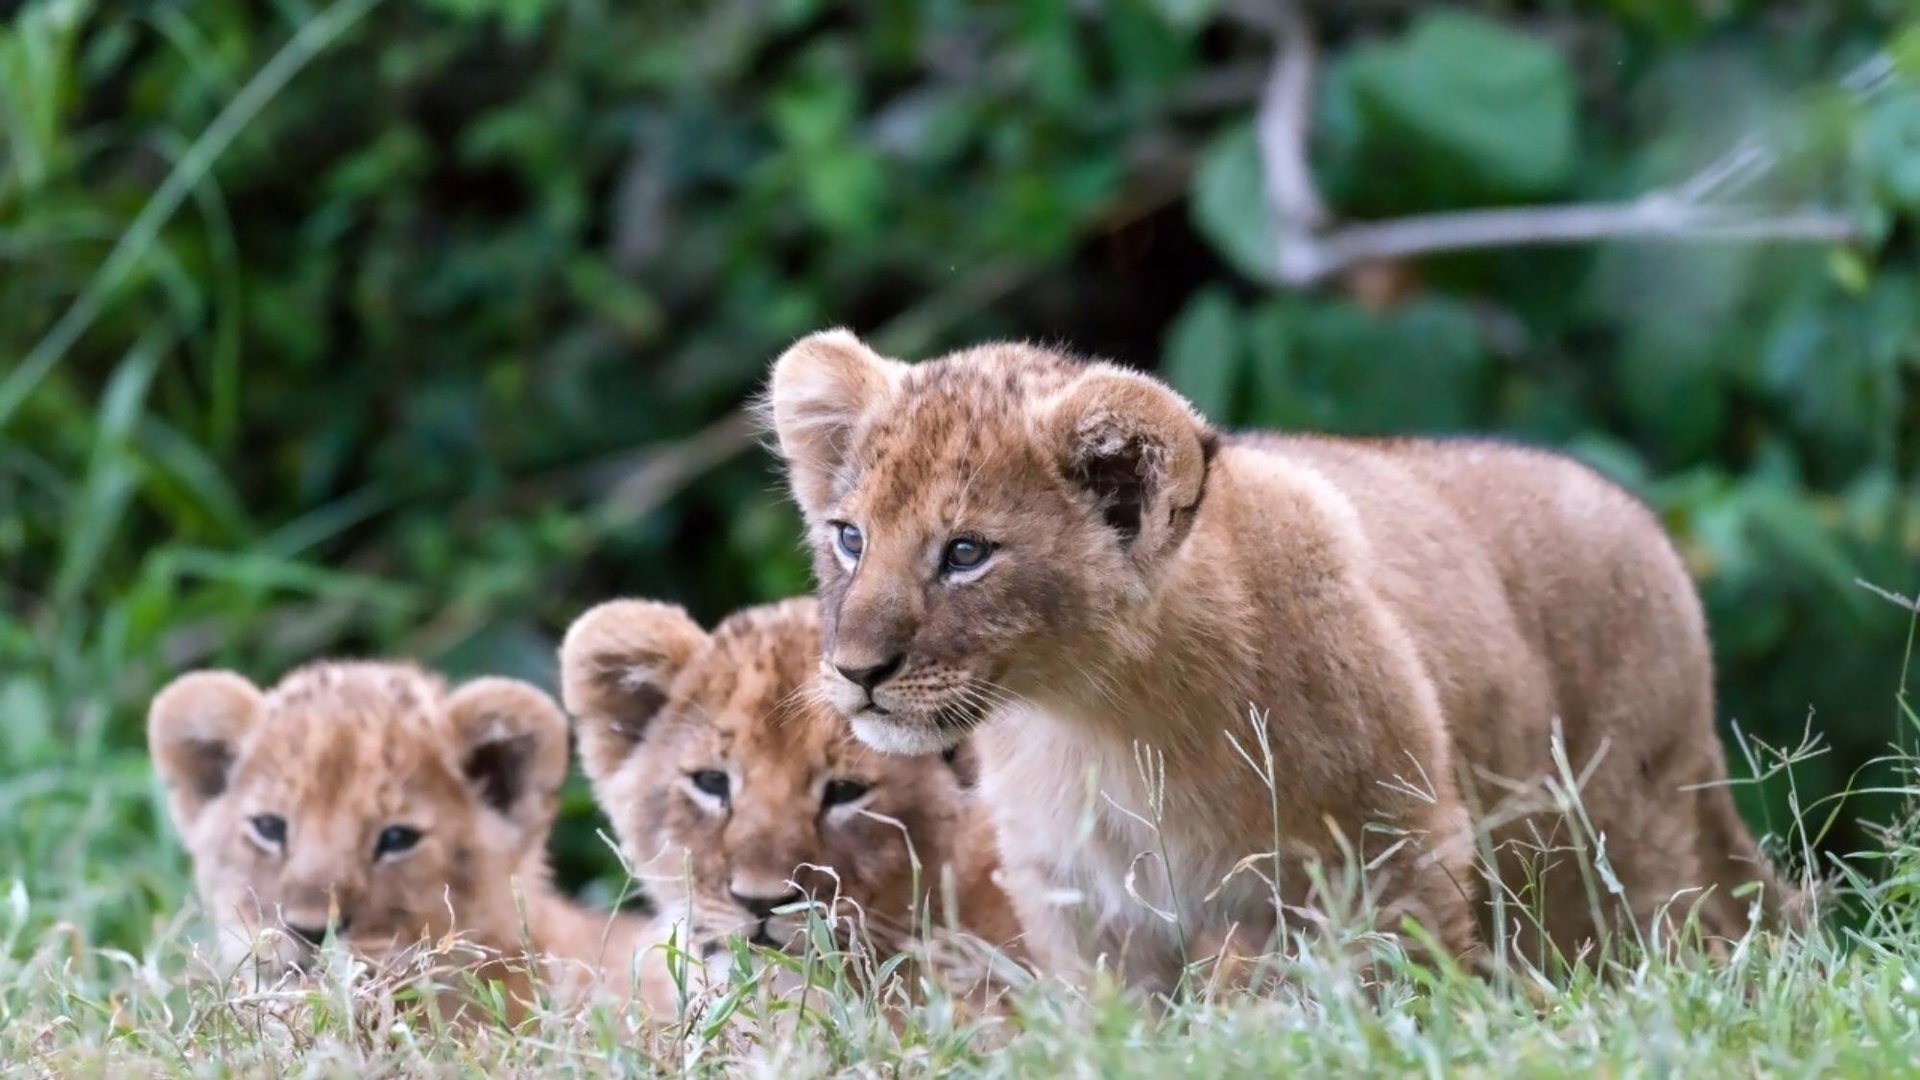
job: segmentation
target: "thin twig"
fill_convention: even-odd
[[[1313,182],[1308,154],[1317,51],[1310,28],[1298,4],[1286,4],[1265,21],[1277,38],[1275,55],[1256,119],[1268,204],[1274,217],[1275,279],[1282,285],[1302,288],[1366,262],[1464,250],[1564,244],[1625,238],[1682,242],[1843,242],[1859,237],[1859,225],[1846,213],[1818,207],[1783,209],[1706,202],[1746,189],[1777,164],[1781,153],[1765,138],[1752,134],[1680,184],[1626,201],[1445,212],[1329,228],[1329,213]],[[1862,100],[1875,95],[1889,83],[1893,64],[1882,54],[1868,60],[1842,79],[1843,88]]]
[[[666,444],[650,446],[637,453],[632,467],[622,470],[623,474],[600,503],[598,509],[604,527],[645,518],[699,477],[752,445],[756,427],[745,409],[735,409],[689,438]]]

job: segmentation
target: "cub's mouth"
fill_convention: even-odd
[[[940,753],[959,745],[964,739],[971,725],[957,720],[951,723],[943,722],[947,715],[943,710],[920,718],[903,716],[869,703],[850,715],[851,730],[858,740],[874,750],[891,755],[916,756]]]

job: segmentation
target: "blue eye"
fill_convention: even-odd
[[[948,543],[943,556],[943,569],[947,571],[965,571],[977,568],[984,563],[993,551],[993,546],[983,541],[967,538],[958,538]]]
[[[393,825],[386,828],[380,833],[376,841],[375,858],[402,853],[415,847],[423,836],[417,828],[401,825]]]
[[[836,541],[841,551],[851,559],[858,560],[864,549],[864,535],[858,527],[850,523],[839,523]]]

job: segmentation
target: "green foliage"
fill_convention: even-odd
[[[1513,193],[1541,194],[1563,186],[1574,166],[1576,91],[1574,76],[1564,55],[1549,43],[1481,15],[1435,9],[1419,16],[1405,35],[1393,41],[1361,44],[1344,57],[1345,75],[1371,137],[1400,156],[1415,155],[1426,172],[1458,174],[1462,184]]]
[[[492,670],[552,683],[554,637],[587,604],[622,593],[681,600],[703,618],[807,587],[795,520],[768,461],[732,417],[785,343],[823,325],[847,323],[905,357],[1003,335],[1044,339],[1162,370],[1220,422],[1368,434],[1485,431],[1567,447],[1629,484],[1662,514],[1699,577],[1716,633],[1725,714],[1776,742],[1796,738],[1810,708],[1832,751],[1772,780],[1750,809],[1784,821],[1789,778],[1805,800],[1882,777],[1909,615],[1854,586],[1855,577],[1910,594],[1920,559],[1920,375],[1912,41],[1873,4],[1721,5],[1404,6],[1307,4],[1324,50],[1312,159],[1327,202],[1348,220],[1509,202],[1617,198],[1681,180],[1753,125],[1784,148],[1779,166],[1743,197],[1774,206],[1830,201],[1870,223],[1873,241],[1843,248],[1645,245],[1497,251],[1379,267],[1304,293],[1273,290],[1274,232],[1251,118],[1272,46],[1266,29],[1209,0],[1026,0],[1013,4],[618,4],[594,0],[424,0],[126,5],[34,0],[0,29],[0,813],[0,866],[29,873],[37,912],[68,911],[92,939],[136,944],[185,887],[149,791],[140,729],[148,696],[176,671],[219,663],[265,679],[331,652],[410,654],[460,676]],[[576,783],[556,843],[566,880],[608,888],[613,874],[588,797]],[[1853,62],[1893,44],[1894,84],[1863,103],[1832,87]],[[1855,800],[1823,842],[1850,851],[1891,804]]]
[[[1264,171],[1256,135],[1251,124],[1238,124],[1228,127],[1207,146],[1195,171],[1191,201],[1195,227],[1239,272],[1257,280],[1270,280],[1276,271],[1275,225],[1264,187]]]

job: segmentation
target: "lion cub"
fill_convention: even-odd
[[[864,743],[887,753],[932,753],[972,733],[1014,900],[1032,952],[1045,968],[1073,974],[1103,955],[1137,985],[1164,989],[1178,979],[1193,941],[1267,942],[1281,910],[1324,910],[1347,899],[1309,887],[1308,862],[1365,891],[1385,930],[1414,915],[1448,953],[1473,954],[1486,934],[1513,935],[1534,960],[1550,947],[1569,958],[1612,926],[1670,934],[1693,909],[1708,935],[1736,936],[1748,927],[1749,882],[1770,914],[1784,898],[1732,804],[1714,721],[1711,661],[1701,608],[1682,562],[1648,510],[1586,467],[1550,453],[1488,443],[1219,434],[1167,385],[1137,373],[1021,344],[992,344],[912,366],[879,356],[843,330],[800,340],[774,365],[768,402],[793,493],[809,525],[825,627],[822,687]],[[1474,831],[1490,834],[1509,919],[1495,927],[1474,854]],[[1564,771],[1579,779],[1585,819],[1560,814],[1548,797]],[[1259,740],[1271,747],[1271,777],[1251,764]],[[1604,840],[1606,867],[1583,867]],[[1571,769],[1553,759],[1557,735]]]
[[[589,914],[558,895],[550,884],[544,848],[568,761],[566,720],[547,694],[519,681],[485,677],[450,690],[442,678],[405,663],[323,662],[296,669],[268,692],[232,672],[200,671],[176,678],[152,702],[148,723],[149,745],[176,823],[193,861],[199,893],[218,929],[221,952],[231,962],[250,958],[270,977],[298,970],[329,934],[372,962],[403,957],[409,947],[454,936],[480,952],[486,972],[518,983],[528,953],[544,958],[551,986],[593,984],[576,972],[607,972],[603,984],[617,991],[642,923],[633,916]]]
[[[970,825],[969,800],[952,765],[940,755],[874,755],[849,735],[844,720],[810,691],[819,656],[819,615],[812,599],[797,599],[738,611],[707,634],[678,606],[639,600],[612,600],[585,613],[571,627],[561,648],[563,699],[576,719],[580,758],[634,872],[660,907],[657,940],[672,936],[692,954],[722,960],[722,938],[736,933],[759,945],[791,950],[803,946],[809,898],[841,934],[895,952],[911,938],[920,905],[931,900],[934,926],[953,916],[964,930],[1002,947],[1019,933],[1008,904],[991,876],[996,864],[989,838]],[[658,1005],[662,986],[650,959],[646,992]],[[950,896],[958,911],[942,909]]]

